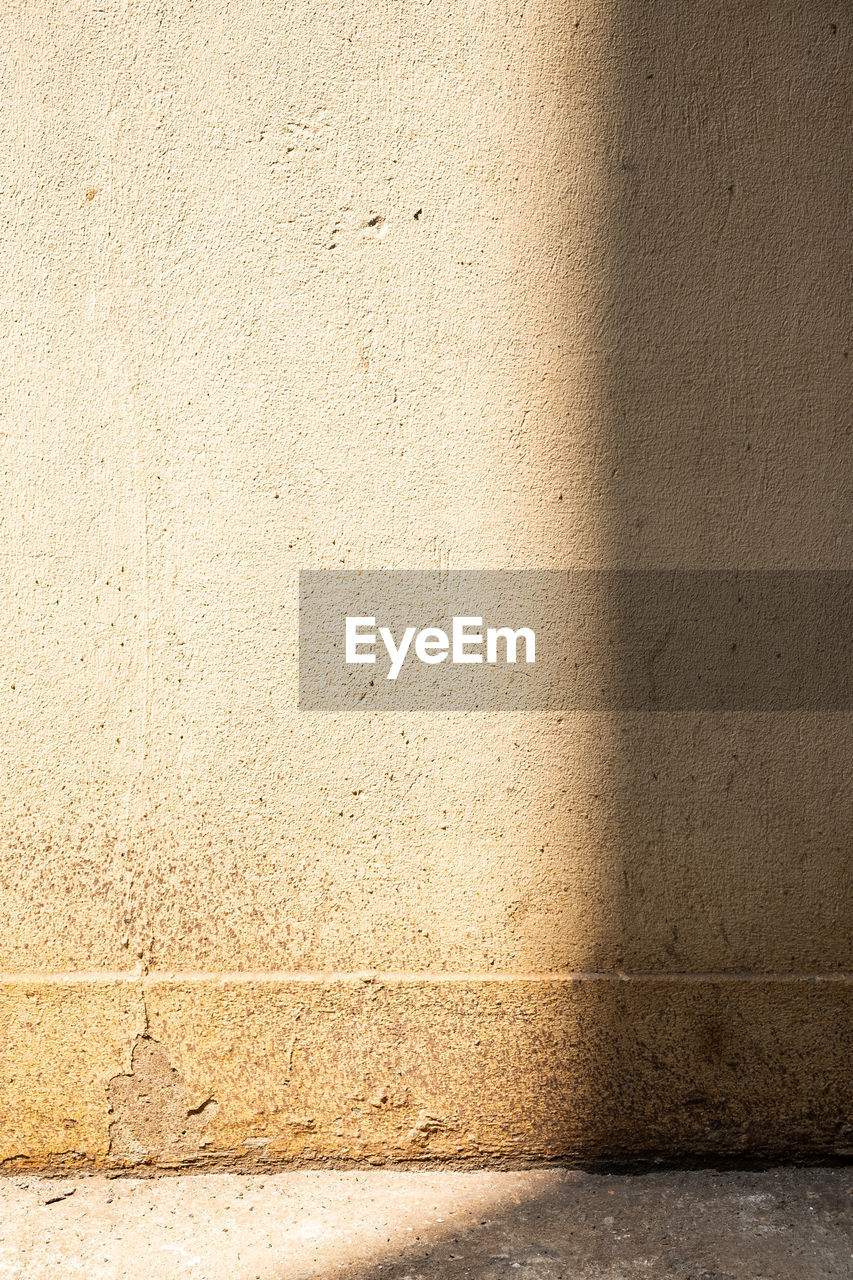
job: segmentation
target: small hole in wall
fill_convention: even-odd
[[[87,187],[85,190],[85,197],[86,201],[92,201],[97,194],[97,189],[93,187]]]

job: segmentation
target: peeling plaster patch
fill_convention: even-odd
[[[189,1107],[185,1085],[178,1072],[171,1066],[166,1050],[159,1042],[147,1035],[139,1035],[134,1044],[130,1073],[117,1075],[111,1079],[108,1088],[111,1116],[108,1161],[119,1166],[133,1166],[145,1163],[155,1163],[160,1166],[173,1166],[191,1163],[203,1154],[205,1128],[218,1109],[216,1101],[210,1097],[196,1107]]]

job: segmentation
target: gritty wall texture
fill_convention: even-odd
[[[3,88],[2,681],[0,1158],[5,1166],[134,1168],[303,1161],[814,1155],[849,1149],[851,716],[843,713],[323,714],[296,710],[296,585],[299,568],[850,568],[853,562],[848,301],[850,4],[650,0],[356,0],[344,5],[266,0],[5,0],[0,9]]]

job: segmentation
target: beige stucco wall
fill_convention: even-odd
[[[853,720],[848,713],[329,715],[296,710],[296,584],[299,568],[838,567],[853,565],[847,302],[850,12],[838,3],[504,0],[363,3],[6,1],[2,6],[3,96],[2,760],[0,954],[5,994],[0,1151],[11,1165],[76,1162],[619,1155],[844,1147]],[[132,1103],[137,1082],[159,1100],[156,1124]]]

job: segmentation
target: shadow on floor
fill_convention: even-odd
[[[853,1227],[853,1177],[848,1169],[784,1170],[758,1172],[673,1171],[635,1175],[545,1174],[543,1188],[488,1216],[478,1216],[442,1236],[421,1239],[367,1268],[342,1269],[333,1280],[650,1280],[845,1280],[849,1276]]]

